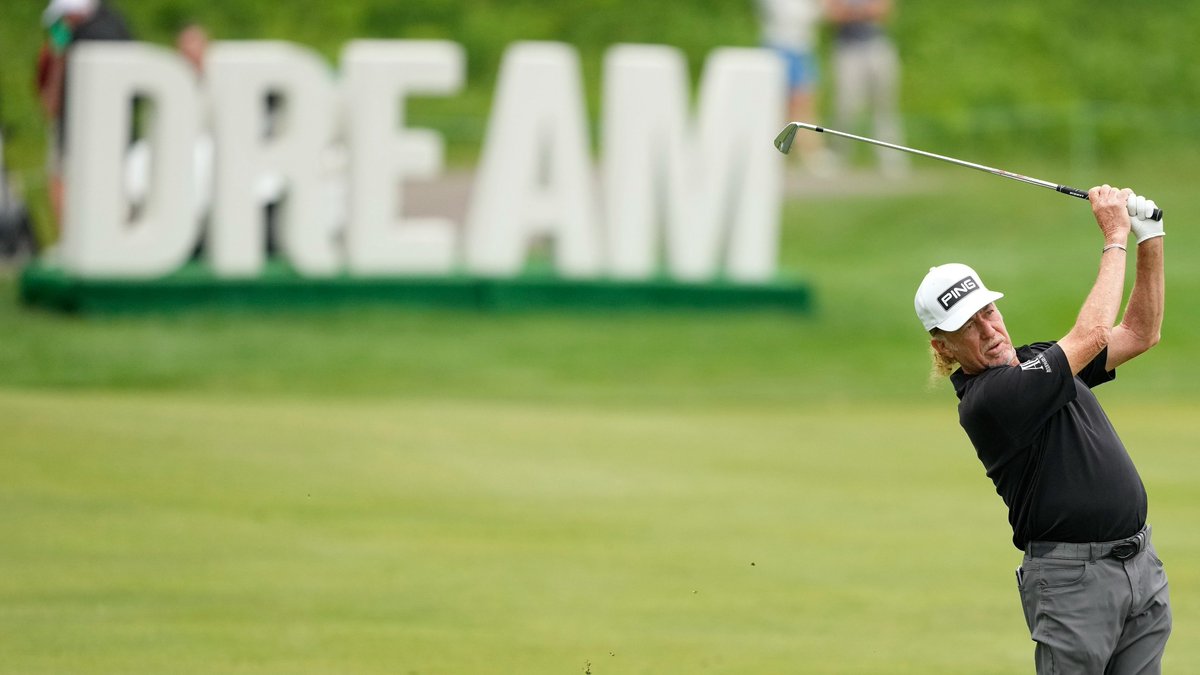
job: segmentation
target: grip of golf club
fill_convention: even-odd
[[[1059,192],[1087,200],[1089,197],[1087,191],[1081,190],[1080,189],[1064,185],[1058,185],[1054,188]]]
[[[1062,185],[1058,185],[1054,188],[1059,192],[1083,199],[1089,199],[1087,192],[1073,187]],[[1155,208],[1150,217],[1150,220],[1161,221],[1163,216],[1163,212],[1161,208]]]

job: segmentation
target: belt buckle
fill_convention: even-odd
[[[1116,559],[1123,561],[1131,558],[1138,553],[1139,549],[1137,543],[1131,541],[1127,541],[1114,546],[1110,552],[1110,556]]]

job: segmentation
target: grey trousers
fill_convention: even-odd
[[[904,144],[904,136],[899,107],[899,58],[894,44],[885,36],[881,35],[862,41],[843,41],[835,45],[833,56],[834,100],[834,120],[841,130],[857,132],[865,112],[869,114],[872,128],[866,134],[894,144]],[[886,171],[898,174],[907,170],[909,161],[907,154],[876,146],[875,150],[881,167]],[[842,140],[833,141],[833,147],[847,159],[853,146]]]
[[[1035,659],[1038,675],[1075,673],[1097,675],[1160,674],[1163,651],[1171,631],[1172,621],[1166,574],[1150,540],[1148,525],[1132,539],[1088,544],[1032,542],[1016,575],[1025,617],[1035,646]],[[1137,546],[1135,554],[1123,560],[1113,556],[1113,549],[1129,541]]]

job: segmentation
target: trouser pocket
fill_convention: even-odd
[[[1026,559],[1016,573],[1023,611],[1031,636],[1035,641],[1044,636],[1047,629],[1045,618],[1047,610],[1053,611],[1055,607],[1066,609],[1078,600],[1071,597],[1085,592],[1089,567],[1086,561],[1047,559]]]

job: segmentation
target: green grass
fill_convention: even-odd
[[[74,317],[18,307],[11,278],[2,286],[0,358],[0,673],[581,673],[764,673],[1028,673],[1032,654],[1012,578],[1020,554],[1011,546],[1004,510],[956,421],[948,388],[925,389],[926,347],[910,306],[913,289],[928,265],[952,260],[970,262],[1007,298],[1000,302],[1016,341],[1064,334],[1095,273],[1101,243],[1085,203],[979,174],[928,168],[906,184],[872,183],[873,191],[790,202],[785,218],[784,264],[813,281],[819,308],[811,318],[762,313],[498,314],[385,310]],[[1165,661],[1170,673],[1196,672],[1200,657],[1200,550],[1194,354],[1200,337],[1200,271],[1190,171],[1145,161],[1079,178],[1141,185],[1167,209],[1168,307],[1163,343],[1098,391],[1147,483],[1156,543],[1172,581],[1176,628]]]
[[[948,387],[925,389],[926,349],[911,309],[912,292],[927,266],[952,260],[971,263],[1006,297],[1001,307],[1018,342],[1064,335],[1096,271],[1100,242],[1084,204],[1016,183],[920,163],[915,181],[889,186],[868,175],[850,196],[816,195],[786,208],[783,263],[814,283],[818,305],[812,317],[765,314],[508,314],[372,310],[79,318],[18,307],[11,275],[0,284],[0,673],[678,673],[1029,673],[1032,652],[1011,576],[1017,561],[1001,505],[957,425]],[[1193,34],[1200,5],[1176,0],[1139,8],[1132,22],[1125,5],[1071,0],[1048,12],[1042,3],[1021,0],[998,6],[902,3],[894,26],[904,63],[902,94],[910,145],[1085,187],[1105,180],[1142,189],[1167,209],[1168,303],[1163,344],[1098,391],[1147,483],[1157,546],[1172,580],[1176,628],[1165,663],[1171,673],[1200,672],[1200,555],[1195,354],[1200,346],[1200,251],[1194,183],[1200,73]],[[281,38],[311,46],[330,59],[353,37],[450,38],[467,46],[469,83],[460,97],[414,102],[410,121],[445,133],[451,163],[468,165],[479,151],[501,53],[515,39],[563,39],[580,47],[589,111],[599,110],[600,56],[614,42],[662,42],[683,47],[695,78],[711,47],[756,42],[750,3],[573,0],[569,2],[258,3],[145,0],[121,3],[141,38],[166,45],[182,19],[199,18],[220,38]],[[8,164],[24,183],[46,240],[50,229],[41,170],[45,132],[30,85],[41,3],[4,2],[0,8],[0,116]]]
[[[722,672],[1001,673],[1027,670],[1030,651],[1011,579],[1018,553],[1008,545],[1003,511],[941,403],[745,408],[701,405],[672,410],[444,400],[308,401],[232,396],[0,393],[9,424],[5,474],[0,626],[7,672],[526,673],[580,672],[589,660],[594,673]],[[1176,629],[1167,664],[1174,673],[1200,660],[1194,585],[1200,551],[1194,486],[1200,478],[1190,423],[1192,406],[1128,405],[1116,417],[1150,485],[1157,542],[1174,582]]]

